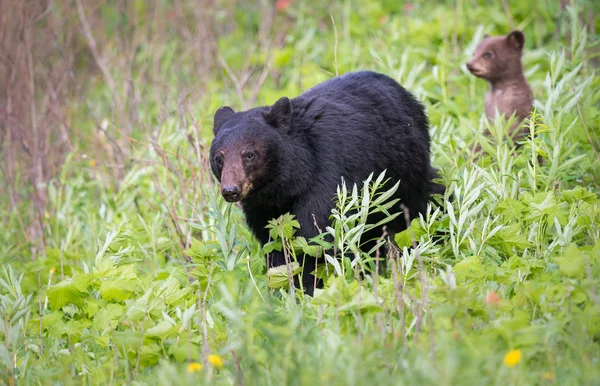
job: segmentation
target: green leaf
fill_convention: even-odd
[[[110,328],[114,329],[118,326],[118,321],[124,316],[125,312],[125,307],[121,305],[117,304],[109,304],[103,308],[94,316],[93,321],[95,328],[102,331]]]
[[[177,305],[181,303],[190,291],[190,287],[186,287],[182,288],[178,280],[174,276],[170,276],[162,285],[156,292],[155,296],[164,300],[165,304],[170,305]]]
[[[520,201],[512,198],[508,198],[498,204],[496,208],[496,212],[505,216],[505,221],[510,221],[517,220],[521,218],[526,209],[526,205]]]
[[[561,192],[562,196],[567,202],[572,203],[578,201],[583,201],[588,203],[593,204],[599,201],[598,195],[585,189],[585,188],[579,186],[574,189],[570,190],[565,190]]]
[[[410,247],[412,246],[412,241],[411,228],[414,233],[414,237],[416,238],[416,241],[419,241],[421,237],[428,233],[421,227],[420,219],[416,218],[411,221],[411,227],[400,232],[395,235],[394,239],[399,248]]]
[[[491,237],[489,241],[490,245],[497,246],[503,249],[506,253],[508,255],[513,253],[513,247],[522,250],[531,246],[532,244],[522,232],[521,227],[518,223],[513,223],[503,227],[495,233],[493,237]]]
[[[286,213],[276,219],[270,220],[266,227],[269,231],[269,234],[272,240],[277,240],[281,238],[281,234],[283,231],[283,237],[287,239],[291,239],[295,231],[294,229],[299,229],[300,225],[298,221],[294,219],[294,216],[289,213]]]
[[[585,273],[585,256],[584,252],[579,250],[575,244],[571,244],[564,252],[563,256],[555,258],[555,262],[558,264],[560,272],[565,275],[569,277],[582,277]]]
[[[382,311],[382,307],[376,300],[372,293],[363,289],[364,290],[359,291],[348,301],[338,307],[338,312],[360,311],[363,313],[369,313],[378,312]]]
[[[137,276],[135,266],[131,265],[125,265],[117,268],[114,273],[110,275],[110,277],[102,281],[98,291],[104,300],[111,301],[121,301],[130,298],[135,292],[137,284],[136,280]]]
[[[322,247],[318,245],[314,245],[309,244],[307,240],[303,236],[299,236],[294,238],[292,242],[292,246],[295,252],[301,251],[303,253],[315,257],[317,257],[321,251]]]
[[[330,282],[328,287],[323,290],[315,291],[315,295],[313,301],[314,304],[323,304],[335,307],[337,312],[352,313],[359,311],[362,313],[375,312],[379,312],[383,309],[380,304],[375,298],[372,292],[360,287],[356,281],[347,282],[343,277],[336,277]]]
[[[471,256],[465,258],[454,266],[453,269],[456,276],[462,280],[471,279],[482,279],[486,274],[485,269],[481,262],[480,258],[476,256]]]
[[[278,239],[277,240],[269,242],[265,244],[264,245],[262,249],[262,254],[268,254],[274,251],[275,250],[277,251],[281,251],[283,247],[282,245],[282,241]]]
[[[92,278],[85,274],[79,274],[74,277],[66,279],[48,288],[48,299],[52,308],[55,310],[61,309],[66,304],[72,303],[80,307],[82,306],[87,294],[86,292],[88,284]]]
[[[196,239],[197,238],[192,238],[192,242],[190,247],[183,252],[188,256],[195,258],[209,258],[218,255],[220,250],[219,242],[202,242]]]
[[[551,192],[541,192],[533,195],[529,194],[524,195],[524,199],[528,204],[528,213],[525,218],[530,221],[543,222],[547,225],[551,225],[555,216],[559,219],[561,225],[565,225],[568,211],[564,202],[560,203],[558,202],[554,193],[550,191]]]
[[[65,326],[64,333],[72,337],[79,337],[83,334],[85,334],[87,329],[92,326],[92,322],[88,319],[81,319],[77,320],[73,319],[66,322]]]
[[[64,324],[63,319],[63,313],[59,311],[55,311],[42,317],[42,325],[44,329],[53,327]]]
[[[143,319],[147,313],[160,315],[165,309],[165,304],[162,298],[157,298],[154,294],[154,288],[148,288],[144,294],[136,299],[127,301],[127,318],[134,321]]]
[[[124,348],[132,351],[133,352],[137,352],[142,344],[142,331],[133,331],[129,330],[127,331],[114,331],[112,334],[112,341],[114,345],[120,349],[124,347]]]
[[[11,361],[9,352],[5,345],[2,343],[0,343],[0,364],[1,364],[5,365],[3,367],[7,369],[12,368],[12,361]]]
[[[89,299],[86,303],[85,308],[84,310],[88,317],[92,318],[99,311],[100,307],[100,305],[97,299]]]
[[[302,267],[296,262],[292,262],[290,269],[287,265],[282,265],[277,267],[273,267],[269,269],[267,273],[268,279],[268,286],[275,289],[282,288],[289,288],[289,281],[288,277],[289,269],[292,271],[292,276],[296,275],[301,271]]]
[[[135,287],[135,283],[131,283],[128,281],[111,280],[109,281],[105,281],[100,285],[99,292],[103,299],[109,301],[122,301],[128,299],[133,295]]]
[[[170,323],[169,321],[164,320],[156,325],[146,330],[146,334],[151,337],[156,337],[162,340],[166,339],[170,335],[177,334],[177,327]]]
[[[174,345],[169,348],[168,353],[174,357],[176,361],[181,362],[188,360],[201,361],[200,347],[190,342],[184,342]]]

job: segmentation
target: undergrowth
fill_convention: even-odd
[[[306,2],[293,3],[287,11],[294,20],[284,47],[275,50],[271,71],[278,73],[278,85],[270,78],[260,90],[256,104],[271,103],[282,95],[293,96],[337,73],[370,68],[394,77],[426,104],[431,125],[433,165],[439,167],[447,192],[404,232],[395,236],[396,245],[388,248],[385,265],[377,271],[379,249],[366,254],[358,250],[368,211],[390,209],[383,198],[392,194],[373,189],[385,176],[373,176],[368,190],[340,184],[332,227],[322,230],[332,238],[319,238],[317,246],[293,235],[298,223],[288,215],[271,222],[273,242],[262,248],[245,225],[240,209],[223,201],[206,165],[212,114],[217,106],[242,104],[230,84],[210,80],[205,100],[167,100],[158,121],[162,85],[157,84],[138,107],[138,113],[152,130],[130,137],[135,147],[122,181],[107,183],[110,165],[77,156],[87,150],[85,142],[65,160],[61,174],[47,184],[49,202],[45,215],[46,254],[35,256],[19,232],[19,215],[2,203],[3,231],[0,235],[0,365],[3,384],[327,384],[597,384],[600,377],[600,200],[598,195],[600,176],[600,85],[593,66],[594,37],[588,36],[574,9],[568,8],[570,41],[553,37],[553,20],[540,5],[512,4],[513,16],[528,37],[524,62],[536,100],[534,113],[525,124],[532,136],[518,145],[507,137],[509,122],[498,120],[488,127],[482,113],[485,83],[468,74],[463,65],[484,33],[507,33],[507,16],[499,7],[413,3],[407,14],[390,12],[398,6],[372,0],[357,9],[351,1],[337,3],[330,13]],[[289,273],[301,269],[297,263],[266,274],[264,252],[284,247],[292,262],[299,252],[318,254],[332,245],[336,253],[320,259],[325,286],[312,298],[290,289]],[[92,100],[106,130],[112,129],[108,87],[99,79],[89,93],[87,107],[73,103],[73,117],[84,127],[94,126],[85,118]],[[219,39],[224,58],[234,70],[242,66],[243,52],[236,47],[246,38],[236,31]],[[168,46],[158,64],[168,80],[174,70]],[[482,145],[484,155],[472,154],[474,143]],[[259,55],[251,60],[262,63],[268,59]],[[491,138],[481,134],[489,127]]]

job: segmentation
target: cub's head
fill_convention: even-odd
[[[516,76],[522,75],[521,57],[525,40],[524,34],[520,31],[516,30],[507,35],[490,37],[489,35],[485,35],[483,41],[478,45],[472,58],[468,61],[466,65],[470,72],[476,76],[490,81],[507,79]]]
[[[220,107],[215,113],[213,131],[215,136],[210,149],[210,165],[213,173],[220,183],[221,193],[227,202],[234,202],[241,201],[255,193],[278,177],[281,150],[284,144],[284,137],[291,126],[292,112],[292,105],[288,97],[283,97],[270,107],[263,107],[237,113],[229,106]]]

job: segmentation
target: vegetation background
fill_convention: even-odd
[[[600,197],[600,82],[595,75],[599,61],[599,4],[593,0],[544,2],[463,0],[443,1],[338,0],[324,3],[304,0],[250,1],[4,0],[0,2],[0,360],[0,384],[308,384],[521,384],[600,385]],[[370,256],[329,262],[325,289],[312,299],[285,289],[285,271],[267,278],[262,250],[245,225],[240,210],[222,201],[206,166],[214,110],[224,104],[240,109],[273,102],[282,95],[294,96],[335,74],[367,68],[389,74],[418,96],[427,108],[431,126],[433,163],[440,168],[448,191],[427,215],[396,238],[399,248],[391,250],[387,269],[380,275],[368,275]],[[524,65],[536,99],[536,110],[527,126],[535,136],[517,149],[506,137],[507,123],[498,120],[491,129],[494,138],[484,138],[483,99],[487,84],[469,74],[464,65],[483,34],[505,34],[516,27],[526,34]],[[351,211],[377,210],[379,196],[373,190],[357,192],[341,189],[336,223],[331,229],[339,253],[357,246],[364,225]],[[270,246],[311,251],[302,240],[293,239],[294,220],[284,217],[272,225],[283,237]],[[481,143],[487,154],[477,158],[470,150],[473,143]]]

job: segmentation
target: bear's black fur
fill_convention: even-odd
[[[337,187],[343,177],[349,189],[355,183],[360,185],[373,172],[377,177],[384,169],[391,184],[401,180],[396,196],[408,207],[411,219],[425,212],[430,193],[443,193],[444,188],[431,180],[438,174],[430,165],[430,141],[427,118],[421,105],[410,93],[388,76],[368,71],[360,71],[347,74],[325,81],[293,99],[281,98],[273,106],[260,107],[236,113],[229,107],[222,107],[214,114],[214,131],[215,137],[210,150],[210,162],[212,171],[221,184],[221,191],[226,200],[232,202],[240,201],[248,224],[262,244],[268,242],[269,236],[265,226],[269,220],[288,212],[294,214],[302,227],[296,234],[309,239],[319,233],[313,219],[322,230],[328,225]],[[302,282],[307,293],[313,294],[315,259],[305,255]],[[386,227],[394,234],[406,228],[404,217],[400,216]],[[271,255],[269,266],[273,267],[286,264],[282,252],[276,252]],[[381,237],[381,229],[362,236],[364,241]]]

